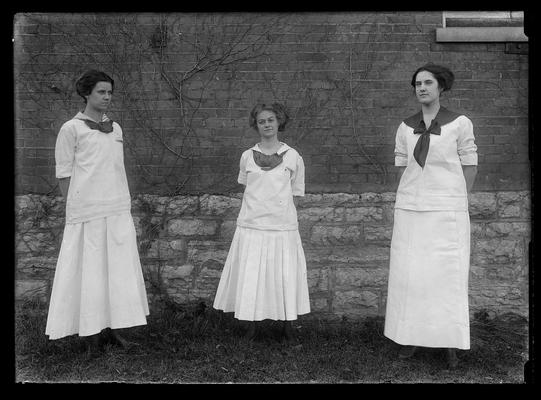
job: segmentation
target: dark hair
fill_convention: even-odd
[[[284,131],[287,123],[290,119],[289,115],[287,113],[286,109],[283,105],[279,103],[274,103],[269,105],[262,103],[258,103],[251,111],[249,117],[249,126],[257,130],[257,117],[260,112],[265,111],[270,111],[274,113],[278,121],[278,131]]]
[[[75,85],[77,94],[79,94],[83,99],[86,104],[87,101],[85,96],[90,95],[92,91],[98,82],[110,82],[113,90],[114,90],[114,80],[108,75],[104,72],[96,70],[91,69],[83,73],[77,80]]]
[[[417,69],[414,73],[411,80],[411,84],[415,89],[415,82],[417,74],[422,71],[427,71],[433,74],[437,81],[440,88],[444,91],[450,90],[453,84],[454,80],[454,75],[452,71],[444,66],[438,65],[432,63],[428,63],[423,66]]]

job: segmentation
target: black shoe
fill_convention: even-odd
[[[256,337],[258,332],[257,328],[256,323],[255,321],[251,321],[249,324],[249,327],[247,331],[243,337],[246,340],[251,341],[255,340]]]
[[[459,361],[454,348],[448,348],[447,351],[447,365],[449,369],[453,370],[457,368],[459,363]]]
[[[102,347],[100,341],[100,334],[96,334],[89,336],[85,337],[86,351],[87,358],[92,359],[97,358],[100,354],[102,350]]]
[[[284,340],[288,343],[297,343],[298,339],[290,321],[285,321],[283,326],[282,335],[283,340]]]
[[[415,353],[417,349],[417,347],[415,346],[402,346],[401,350],[399,352],[398,358],[401,359],[408,359],[412,357]]]
[[[139,344],[131,342],[122,337],[119,333],[112,329],[106,328],[104,331],[104,338],[105,342],[114,346],[118,346],[123,348],[124,350],[128,350]]]

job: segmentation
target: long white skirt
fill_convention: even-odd
[[[468,296],[468,280],[470,256],[470,224],[468,211],[417,211],[394,209],[394,225],[391,245],[390,264],[384,335],[400,344],[428,347],[470,349]]]
[[[115,329],[146,324],[146,316],[149,312],[144,281],[137,248],[135,227],[130,212],[75,224],[66,224],[54,278],[47,321],[46,332],[50,339],[56,339],[75,334],[82,336],[93,335],[108,327]]]
[[[305,257],[298,230],[290,231],[268,231],[253,229],[237,226],[224,267],[218,287],[214,302],[213,307],[226,312],[234,312],[234,317],[240,320],[257,321],[266,319],[277,320],[296,320],[298,315],[309,313],[310,309]]]

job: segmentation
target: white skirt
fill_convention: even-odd
[[[298,230],[284,231],[268,231],[248,228],[237,226],[216,293],[213,307],[226,312],[234,312],[234,317],[240,320],[257,321],[266,319],[277,320],[296,320],[298,315],[309,313],[310,309],[305,257]]]
[[[146,316],[149,312],[144,281],[137,248],[135,227],[130,212],[80,223],[66,224],[55,273],[49,307],[46,329],[46,334],[52,340],[75,334],[82,336],[93,335],[108,327],[115,329],[146,324]]]
[[[384,335],[400,344],[426,347],[470,349],[468,296],[468,280],[470,256],[470,224],[468,211],[418,211],[395,209],[390,259],[390,266]]]

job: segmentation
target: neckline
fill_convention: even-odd
[[[108,116],[105,114],[103,114],[102,119],[101,121],[98,121],[80,111],[79,111],[77,115],[74,117],[77,119],[83,120],[87,120],[98,123],[100,122],[104,122],[109,120]]]
[[[280,145],[274,153],[268,154],[263,151],[262,150],[258,142],[254,147],[255,149],[256,150],[261,153],[268,156],[276,154],[279,154],[281,149],[285,146],[285,143],[281,142],[279,142]]]

